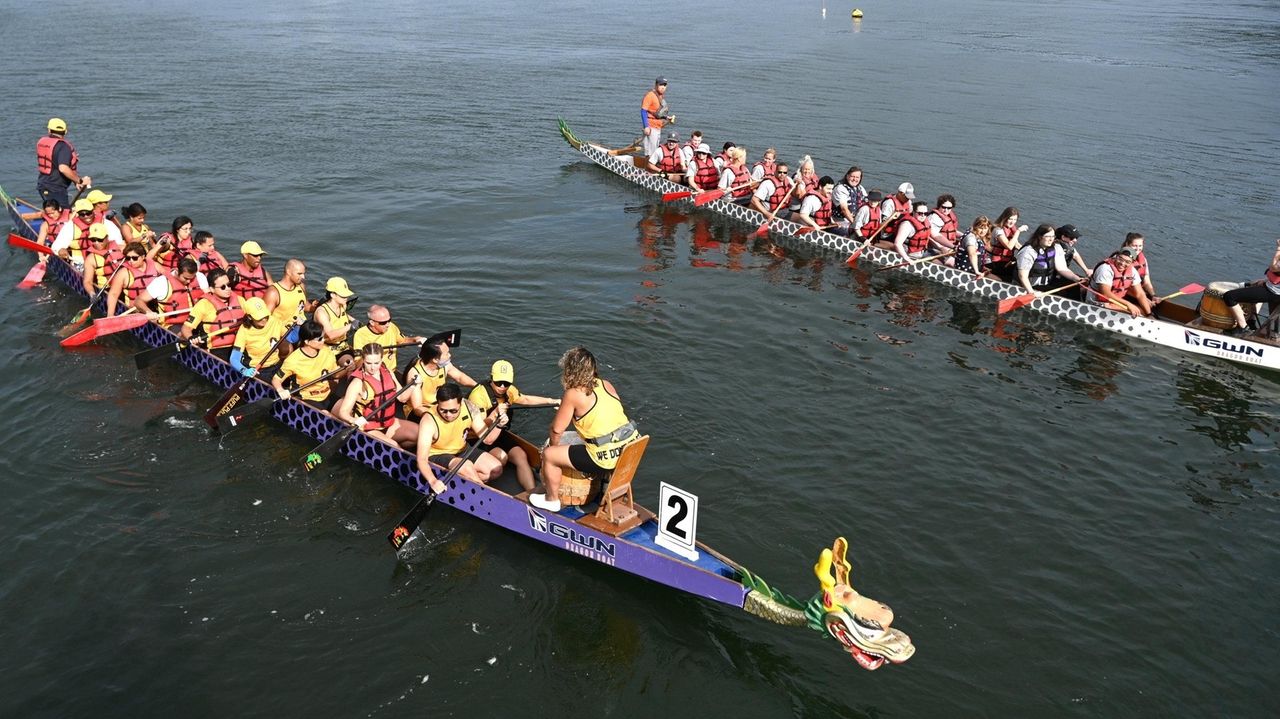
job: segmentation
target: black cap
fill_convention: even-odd
[[[878,203],[884,201],[884,196],[882,190],[873,190],[868,193],[867,198],[868,202]]]
[[[1080,233],[1074,225],[1067,224],[1057,228],[1056,233],[1059,238],[1068,238],[1073,240],[1077,240],[1081,237]]]
[[[655,85],[666,85],[669,83],[665,77],[659,76],[655,81]]]

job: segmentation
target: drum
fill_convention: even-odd
[[[601,488],[601,480],[586,476],[574,468],[563,469],[559,492],[559,499],[562,505],[569,506],[582,506],[598,496]],[[580,445],[585,444],[575,430],[569,430],[562,434],[559,445]]]
[[[1210,283],[1203,293],[1198,309],[1203,326],[1221,329],[1227,329],[1235,326],[1236,322],[1231,312],[1222,298],[1225,292],[1244,286],[1240,283],[1220,281]]]

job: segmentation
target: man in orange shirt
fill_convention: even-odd
[[[644,136],[643,143],[644,154],[647,158],[659,150],[661,142],[661,131],[666,122],[675,123],[675,116],[669,114],[669,109],[665,100],[665,94],[668,84],[665,77],[657,77],[653,89],[646,93],[642,101],[642,109],[641,113]]]

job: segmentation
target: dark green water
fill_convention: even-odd
[[[1280,141],[1276,132],[1280,13],[1272,3],[875,2],[855,27],[846,7],[809,2],[784,8],[756,0],[724,7],[665,3],[350,4],[337,2],[73,5],[65,11],[87,38],[50,58],[48,7],[7,3],[0,13],[8,101],[0,125],[0,185],[24,198],[35,194],[31,147],[50,115],[67,118],[87,171],[121,204],[143,201],[155,226],[187,213],[226,249],[255,238],[271,252],[273,273],[289,254],[307,259],[313,282],[341,272],[365,301],[386,302],[406,330],[466,329],[456,361],[475,376],[500,356],[514,361],[521,387],[545,395],[556,388],[555,358],[574,342],[592,346],[652,441],[637,482],[640,501],[652,504],[663,479],[701,496],[700,537],[794,595],[810,594],[817,552],[839,534],[850,538],[855,587],[890,604],[920,650],[908,664],[866,674],[815,633],[784,628],[635,579],[438,507],[427,525],[431,548],[397,565],[382,537],[414,498],[409,491],[346,463],[317,478],[296,469],[309,443],[272,424],[217,441],[198,418],[218,393],[173,366],[135,372],[128,338],[72,354],[52,335],[79,307],[60,289],[13,290],[29,259],[8,252],[0,313],[4,520],[0,524],[0,716],[654,716],[1274,716],[1280,552],[1276,551],[1280,378],[1024,313],[997,319],[992,306],[925,282],[846,268],[840,258],[756,240],[708,216],[670,208],[578,159],[554,132],[561,115],[583,136],[621,147],[636,135],[637,101],[655,74],[666,74],[681,128],[795,158],[808,151],[825,174],[859,163],[871,188],[912,180],[921,196],[955,193],[963,220],[1016,204],[1027,222],[1076,223],[1093,262],[1133,229],[1146,233],[1158,288],[1256,276],[1274,246]],[[522,427],[540,440],[546,416]]]

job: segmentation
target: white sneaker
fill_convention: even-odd
[[[541,509],[552,512],[559,512],[561,509],[561,504],[558,500],[554,501],[548,501],[545,494],[531,494],[528,499],[532,505]]]

